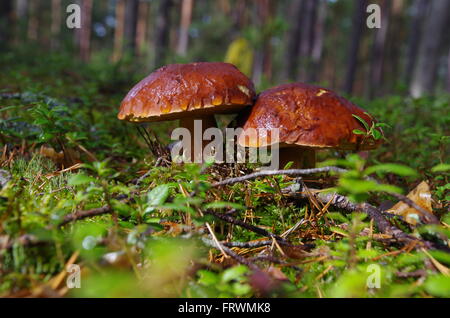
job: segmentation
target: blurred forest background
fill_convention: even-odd
[[[233,63],[253,79],[259,90],[290,81],[315,82],[340,92],[370,98],[392,94],[409,94],[415,97],[450,90],[450,33],[448,29],[450,14],[450,1],[442,0],[270,0],[92,0],[2,0],[0,4],[0,40],[2,51],[7,47],[21,47],[33,52],[37,64],[40,55],[50,51],[68,54],[83,61],[100,61],[119,65],[132,64],[138,75],[136,79],[162,65],[177,62],[208,61],[225,61]],[[79,4],[81,13],[81,29],[70,29],[65,25],[70,13],[66,13],[67,6],[73,3]],[[381,9],[381,28],[367,28],[366,21],[370,14],[366,11],[368,4],[378,4]]]

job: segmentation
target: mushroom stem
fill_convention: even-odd
[[[204,162],[203,157],[203,150],[206,145],[212,141],[203,140],[203,136],[206,129],[213,127],[217,127],[216,121],[214,115],[198,115],[194,117],[188,117],[180,119],[180,127],[188,129],[190,133],[190,149],[184,149],[184,155],[185,159],[190,159],[190,162],[200,163]],[[200,119],[201,123],[201,129],[195,129],[195,121]]]
[[[315,167],[316,160],[316,156],[314,148],[304,147],[285,147],[279,149],[279,159],[280,157],[279,165],[281,169],[289,162],[292,161],[293,165],[289,168],[294,169],[306,169]]]

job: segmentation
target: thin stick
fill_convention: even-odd
[[[261,240],[263,241],[244,242],[220,242],[225,246],[230,247],[249,248],[254,248],[271,245],[273,244],[273,241],[271,240]]]
[[[110,213],[113,211],[109,205],[105,205],[105,206],[88,210],[80,211],[76,211],[73,213],[66,215],[63,219],[63,221],[58,224],[59,227],[63,226],[73,221],[80,220],[85,218],[97,216]]]
[[[268,237],[274,238],[281,242],[285,242],[287,241],[283,238],[268,231],[245,222],[236,219],[228,215],[216,213],[209,210],[205,211],[204,210],[204,214],[208,214],[213,216],[224,221],[232,224],[237,225],[251,231],[259,234],[263,236]]]
[[[412,241],[420,241],[430,246],[431,242],[426,242],[405,233],[396,227],[391,225],[384,217],[381,211],[377,208],[367,203],[352,203],[347,197],[334,193],[325,193],[315,189],[309,189],[315,198],[325,204],[331,201],[332,205],[338,208],[352,212],[357,212],[361,211],[367,214],[373,220],[380,232],[391,235],[399,241],[403,241],[408,243]],[[289,189],[284,193],[293,198],[308,199],[308,195],[302,191],[294,191]]]
[[[249,267],[250,269],[255,270],[260,270],[259,267],[244,257],[240,256],[230,249],[228,247],[224,246],[218,242],[202,237],[201,239],[206,245],[217,249],[222,250],[232,258],[239,262],[240,263],[245,265]]]
[[[260,171],[239,177],[231,178],[220,181],[213,184],[212,183],[212,187],[217,187],[225,185],[230,185],[241,182],[258,178],[258,177],[280,175],[288,175],[293,176],[306,175],[327,172],[327,173],[332,172],[343,173],[349,171],[342,168],[331,166],[326,167],[307,169],[298,169],[276,170],[266,170]],[[439,220],[432,214],[417,204],[412,200],[405,196],[401,194],[393,193],[388,193],[409,206],[417,210],[422,213],[427,220],[431,223],[438,224]],[[368,180],[374,181],[378,183],[378,181],[370,177],[365,178]]]
[[[253,173],[239,177],[231,178],[220,181],[213,184],[212,183],[212,187],[217,187],[225,185],[229,185],[249,180],[255,179],[259,177],[267,176],[282,175],[298,176],[303,175],[307,175],[328,172],[326,173],[333,172],[342,173],[348,170],[336,167],[330,166],[328,167],[317,168],[307,169],[298,169],[276,170],[264,170]]]
[[[206,222],[206,226],[208,229],[214,241],[225,258],[227,258],[229,257],[225,251],[224,250],[222,244],[221,245],[214,233],[209,223],[210,222]]]

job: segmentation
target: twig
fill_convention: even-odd
[[[239,177],[231,178],[220,181],[213,184],[212,183],[212,187],[217,187],[225,185],[229,185],[241,182],[258,178],[263,176],[284,175],[296,176],[327,172],[332,172],[343,173],[349,171],[342,168],[331,166],[327,167],[307,169],[298,169],[276,170],[266,170],[260,171]],[[428,211],[417,204],[412,200],[405,196],[401,194],[393,193],[388,193],[395,197],[399,200],[405,203],[409,206],[417,210],[422,213],[429,223],[439,224],[439,220],[432,214]],[[378,181],[370,177],[366,177],[365,179],[373,181],[379,183]]]
[[[111,206],[106,205],[105,206],[88,210],[81,211],[77,211],[73,213],[69,214],[64,217],[63,221],[58,224],[59,227],[63,226],[70,222],[80,220],[85,218],[97,216],[110,213],[112,212]]]
[[[259,256],[250,257],[249,259],[254,262],[261,261],[271,262],[271,263],[288,265],[289,264],[288,262],[277,258],[270,255],[257,255]],[[297,270],[302,270],[296,266],[291,266]]]
[[[423,241],[415,237],[405,233],[396,227],[391,225],[384,217],[381,211],[377,208],[367,203],[352,203],[347,197],[334,193],[325,193],[315,189],[309,189],[314,197],[318,200],[323,203],[331,202],[331,205],[344,210],[352,212],[356,212],[361,211],[367,214],[374,222],[380,232],[391,235],[399,241],[403,241],[408,243],[412,241],[420,241],[428,246],[432,243]],[[290,197],[302,199],[308,199],[308,195],[303,191],[291,188],[285,189],[284,193]],[[295,186],[299,186],[299,184],[295,184]]]
[[[23,246],[35,246],[44,245],[48,243],[48,241],[40,240],[36,237],[33,235],[27,234],[25,234],[21,236],[14,239],[7,240],[4,242],[0,242],[0,251],[3,250],[8,250],[10,249],[16,244]]]
[[[298,176],[303,175],[307,175],[319,173],[330,172],[335,172],[342,173],[348,170],[336,167],[330,166],[328,167],[317,168],[307,169],[298,169],[276,170],[266,170],[260,171],[239,177],[231,178],[220,181],[213,184],[212,183],[212,187],[217,187],[225,185],[229,185],[249,180],[255,179],[259,177],[267,176],[282,175]]]
[[[205,213],[203,214],[208,214],[213,216],[224,221],[232,224],[237,225],[251,231],[259,234],[263,236],[268,237],[274,238],[278,241],[285,242],[287,241],[283,238],[268,231],[245,222],[238,220],[234,218],[229,215],[217,213],[216,213],[212,211],[208,210],[203,212]]]
[[[301,220],[297,222],[294,226],[288,229],[288,230],[281,234],[281,237],[287,237],[294,232],[302,225],[307,222],[306,220],[302,218]]]
[[[101,215],[111,213],[112,211],[111,207],[109,205],[105,205],[103,206],[98,208],[94,208],[89,210],[79,210],[65,216],[62,221],[58,224],[58,227],[64,226],[68,223],[90,217],[98,216]],[[124,194],[116,195],[113,199],[121,201],[122,203],[126,203],[130,201],[134,201],[133,196],[129,196]]]
[[[222,244],[219,241],[214,233],[213,229],[212,228],[209,223],[210,222],[206,222],[205,224],[207,228],[210,233],[210,234],[213,239],[213,240],[219,248],[219,249],[224,256],[225,258],[229,257],[223,248]]]
[[[133,183],[137,186],[152,173],[152,169],[149,170],[144,174],[133,182],[134,180],[130,183]]]
[[[265,246],[269,246],[273,244],[273,240],[259,240],[261,241],[240,242],[220,242],[225,246],[229,247],[250,248],[255,248]],[[280,245],[288,247],[302,248],[306,250],[309,249],[316,247],[314,246],[316,245],[312,244],[297,245],[286,242],[278,242]]]
[[[420,269],[415,271],[409,272],[397,272],[395,275],[398,277],[404,278],[415,277],[426,277],[427,275],[427,274],[426,270]]]
[[[211,247],[215,248],[219,250],[222,250],[232,258],[236,260],[236,261],[249,267],[250,269],[255,270],[260,270],[259,267],[244,257],[241,256],[237,254],[233,251],[227,247],[213,240],[208,239],[202,236],[201,240],[207,245]]]
[[[242,242],[220,242],[225,246],[230,247],[249,248],[254,248],[271,245],[273,244],[273,241],[271,240],[262,240],[262,241]]]

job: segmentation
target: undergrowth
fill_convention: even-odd
[[[212,187],[214,182],[252,172],[254,167],[240,166],[155,165],[156,161],[132,124],[118,122],[116,115],[121,99],[141,75],[125,63],[111,66],[106,64],[78,65],[62,57],[47,56],[45,63],[38,64],[14,55],[0,55],[2,74],[0,81],[0,174],[2,187],[0,193],[0,296],[23,295],[109,297],[259,297],[450,297],[449,214],[448,151],[450,119],[448,115],[449,96],[439,96],[417,99],[401,96],[389,96],[371,101],[353,100],[390,127],[383,128],[387,141],[377,150],[359,155],[333,151],[319,152],[321,165],[338,165],[349,170],[343,175],[320,174],[303,177],[302,181],[313,189],[331,188],[357,202],[367,202],[386,211],[398,201],[391,193],[408,193],[424,180],[429,186],[435,215],[440,224],[408,223],[401,216],[389,214],[385,218],[404,232],[433,243],[432,249],[400,243],[380,233],[368,216],[360,212],[351,213],[309,200],[292,200],[282,191],[300,181],[287,176],[272,176],[221,187]],[[213,214],[224,214],[278,235],[293,230],[285,237],[291,245],[270,244],[255,247],[259,241],[271,239],[237,225],[217,219]],[[248,247],[228,247],[249,263],[243,264],[204,242],[206,237],[224,242],[249,242]],[[81,288],[67,289],[65,283],[67,265],[74,263],[81,268]],[[149,125],[163,145],[169,144],[169,131],[177,122]],[[74,220],[66,218],[78,211],[86,211],[108,206],[110,212]],[[368,181],[367,176],[377,179],[380,183]],[[210,237],[207,223],[216,237]]]

